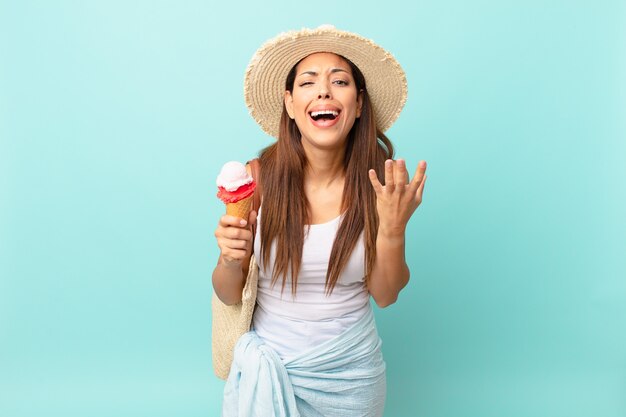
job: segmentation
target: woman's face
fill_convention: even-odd
[[[305,149],[312,147],[322,149],[334,149],[344,147],[346,143],[346,139],[356,119],[361,115],[362,97],[357,90],[350,66],[346,60],[334,53],[316,53],[306,57],[296,66],[296,75],[292,92],[286,91],[284,99],[286,109],[290,117],[294,119],[302,135],[302,142]]]

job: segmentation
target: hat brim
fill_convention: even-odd
[[[370,40],[353,33],[330,28],[316,28],[283,33],[263,44],[252,58],[246,70],[244,82],[244,93],[245,101],[251,115],[266,133],[276,138],[279,134],[280,117],[282,113],[286,78],[290,70],[301,60],[311,54],[319,52],[330,52],[343,56],[356,65],[365,77],[367,90],[371,100],[378,128],[384,132],[396,121],[407,99],[407,86],[406,75],[397,60],[388,52]]]

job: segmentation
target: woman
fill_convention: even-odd
[[[247,220],[223,215],[215,233],[221,253],[213,275],[215,293],[226,305],[240,302],[250,256],[254,253],[259,265],[258,293],[252,331],[240,338],[235,349],[235,357],[225,389],[223,415],[381,416],[385,397],[385,366],[369,300],[370,295],[381,308],[393,304],[410,277],[405,258],[405,231],[408,220],[421,202],[425,179],[426,162],[421,161],[411,181],[404,160],[393,160],[393,146],[383,133],[397,119],[406,99],[406,78],[400,66],[388,52],[361,36],[325,26],[282,34],[260,47],[246,70],[245,98],[252,115],[265,131],[279,140],[260,154],[262,203],[258,213],[252,212]],[[257,224],[255,236],[249,226]]]

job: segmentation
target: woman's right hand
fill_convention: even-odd
[[[252,249],[252,232],[250,226],[256,223],[256,211],[251,211],[247,221],[237,217],[229,215],[225,215],[220,218],[215,234],[216,239],[221,252],[221,260],[228,265],[241,265],[244,260],[250,257]]]

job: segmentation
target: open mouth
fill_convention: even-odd
[[[330,121],[334,120],[338,117],[339,113],[339,111],[333,110],[322,110],[320,111],[314,111],[309,113],[311,117],[314,121]]]

